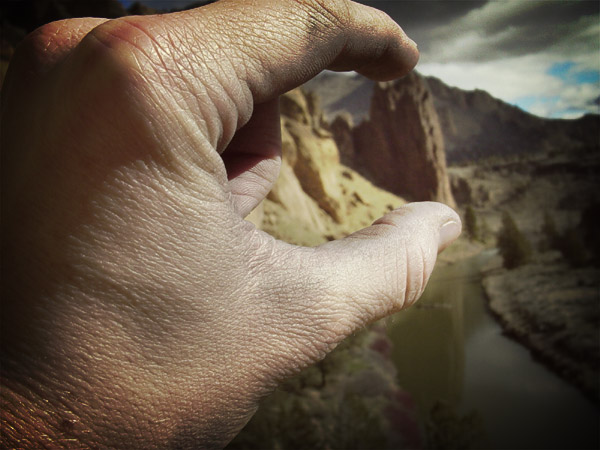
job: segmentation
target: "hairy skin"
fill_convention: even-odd
[[[286,0],[222,1],[203,8],[174,14],[116,19],[74,19],[46,25],[28,36],[14,56],[2,91],[2,422],[3,447],[216,448],[226,445],[250,418],[260,401],[280,380],[323,358],[337,343],[362,326],[414,302],[422,292],[438,253],[460,233],[460,220],[451,209],[436,203],[409,204],[350,237],[312,249],[291,246],[259,231],[242,219],[262,200],[277,177],[281,158],[277,97],[326,69],[355,70],[377,80],[394,79],[410,71],[419,57],[415,46],[395,23],[381,12],[346,1]]]

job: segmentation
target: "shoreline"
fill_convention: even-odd
[[[600,268],[571,269],[558,262],[533,263],[510,271],[501,268],[501,258],[497,257],[482,269],[482,284],[487,300],[487,308],[501,326],[505,334],[527,348],[534,358],[571,385],[577,388],[596,405],[600,406],[600,384],[598,376],[600,363],[598,321],[600,312],[598,302],[598,280],[600,276]]]

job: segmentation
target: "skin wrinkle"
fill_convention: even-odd
[[[410,251],[412,246],[414,248],[411,244],[407,243],[404,245],[405,258],[408,263],[406,266],[406,292],[404,297],[402,306],[407,305],[407,306],[412,304],[415,302],[419,287],[416,282],[418,275],[419,268],[414,267],[415,259]]]
[[[191,85],[192,81],[196,76],[191,65],[184,65],[186,59],[178,61],[177,56],[173,51],[178,48],[171,35],[167,35],[167,45],[161,47],[160,44],[156,43],[161,65],[162,65],[165,73],[177,84],[181,83],[188,88],[179,90],[176,93],[171,91],[171,95],[175,96],[177,93],[178,98],[181,98],[185,104],[190,105],[191,103],[190,99],[198,96],[194,95],[185,96],[186,93],[192,93],[196,90]],[[161,54],[164,50],[169,56],[171,61],[176,60],[177,64],[170,65],[166,64],[164,59]],[[185,111],[182,107],[179,112],[189,111],[193,113],[193,108],[189,108]],[[178,77],[171,76],[171,72],[177,72],[180,76]],[[185,71],[187,70],[192,77],[186,76]],[[203,124],[203,121],[198,122]]]
[[[261,160],[255,165],[244,173],[237,176],[229,181],[229,187],[234,195],[234,203],[237,205],[243,204],[243,197],[248,197],[252,199],[246,207],[242,208],[238,206],[237,209],[241,216],[245,217],[269,192],[273,186],[272,174],[279,172],[281,161],[280,156],[275,156]],[[241,158],[241,162],[248,162],[249,158],[254,158],[250,155],[245,155]],[[262,156],[256,155],[253,160],[257,160]]]
[[[333,0],[328,1],[316,0],[300,1],[300,3],[304,5],[308,14],[309,34],[314,35],[327,34],[331,28],[335,28],[339,30],[346,30],[348,22],[351,20],[350,6],[348,2]],[[328,30],[321,34],[316,31]]]
[[[241,83],[236,81],[228,83],[217,83],[214,92],[217,98],[221,98],[216,88],[217,88],[229,98],[232,107],[225,108],[229,113],[238,111],[242,114],[237,114],[227,122],[236,123],[236,126],[226,127],[220,134],[214,145],[218,152],[222,153],[236,131],[244,125],[249,119],[252,114],[252,103],[248,101],[251,97],[251,93],[243,88]],[[232,62],[235,54],[235,46],[231,45],[226,45],[218,40],[208,41],[214,45],[210,52],[204,51],[202,56],[206,59],[208,55],[215,62],[215,66],[221,69],[219,73],[211,72],[211,79],[216,80],[224,78],[225,74],[233,71],[234,66]],[[193,69],[194,65],[190,65],[190,71],[193,75],[193,79],[200,80],[206,78],[203,74],[195,73]],[[203,63],[198,63],[194,66],[210,71],[213,70],[211,65]],[[192,36],[192,40],[203,42],[202,36]],[[207,93],[210,96],[211,89],[206,85]],[[241,62],[246,63],[247,58],[241,58]],[[190,61],[196,56],[193,54],[189,58]],[[243,107],[243,105],[250,105],[250,108]],[[235,93],[231,92],[235,86]],[[227,69],[222,66],[227,64]],[[228,129],[233,131],[226,131]]]
[[[146,60],[153,68],[161,67],[164,69],[160,73],[166,74],[169,80],[174,80],[170,72],[171,66],[165,62],[162,56],[161,46],[156,39],[151,39],[152,46],[157,48],[158,52],[149,53],[143,44],[139,43],[134,39],[123,40],[122,34],[128,34],[123,31],[123,23],[132,28],[144,34],[142,35],[147,37],[149,32],[132,20],[119,19],[118,23],[119,27],[115,26],[113,22],[102,25],[94,29],[90,35],[98,38],[100,42],[112,49],[115,45],[114,41],[107,41],[112,43],[103,42],[102,35],[106,33],[113,39],[117,39],[116,46],[120,40],[125,45],[132,45],[144,56]],[[217,138],[209,138],[212,146],[216,146],[218,142],[222,139],[224,133],[223,130],[222,122],[215,119],[212,124],[205,121],[178,121],[181,127],[185,124],[185,129],[190,124],[195,123],[199,124],[204,123],[207,127],[206,136],[220,136]],[[210,94],[211,90],[209,84],[203,84],[207,95],[214,102],[215,95]],[[174,91],[162,91],[170,96],[181,93],[181,90]],[[153,54],[157,55],[160,61],[159,64],[153,63]],[[214,71],[209,79],[217,79],[220,77]],[[233,106],[227,110],[234,111],[238,110]],[[195,108],[186,111],[186,115],[195,110]],[[140,74],[145,74],[145,71],[138,69]],[[182,75],[179,80],[184,80],[187,78]],[[160,72],[152,69],[152,72],[157,74]],[[191,136],[195,135],[195,132],[187,134]],[[205,69],[210,70],[212,69],[209,65]],[[206,166],[199,163],[198,167]],[[197,85],[195,85],[193,90],[197,90]],[[204,97],[198,96],[194,96],[198,99]],[[136,55],[136,51],[131,54]],[[163,78],[159,74],[159,79]],[[217,131],[214,130],[216,124]],[[208,117],[217,117],[212,115]],[[206,109],[206,105],[202,107]],[[213,131],[209,131],[212,127]],[[103,28],[109,28],[106,30]]]

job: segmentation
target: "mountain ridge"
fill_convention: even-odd
[[[494,97],[486,91],[476,89],[471,91],[449,86],[436,77],[415,74],[423,80],[432,96],[444,138],[447,162],[451,164],[475,161],[492,157],[503,157],[533,153],[558,151],[599,145],[600,115],[589,114],[577,119],[551,119],[539,117]],[[358,74],[353,75],[324,72],[304,85],[303,89],[318,95],[326,118],[333,122],[338,115],[350,116],[356,126],[368,118],[370,106],[367,102],[368,97],[373,95],[376,83]]]

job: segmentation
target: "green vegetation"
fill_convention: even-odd
[[[550,249],[558,249],[560,238],[556,228],[555,222],[552,216],[545,210],[543,220],[542,230],[543,239],[540,244],[540,250],[542,251]]]
[[[501,255],[503,259],[503,264],[505,268],[512,269],[520,266],[526,263],[530,260],[532,252],[531,246],[529,242],[519,229],[511,215],[507,212],[503,212],[502,225],[497,237],[497,244]]]
[[[476,412],[471,412],[463,416],[457,413],[455,409],[446,403],[438,401],[431,410],[429,419],[426,424],[427,448],[436,450],[459,449],[472,449],[485,447],[486,440],[485,436],[483,418]]]
[[[468,236],[471,241],[476,240],[480,240],[481,238],[480,232],[476,215],[472,207],[468,205],[465,211],[465,215],[464,220],[465,230]]]
[[[546,212],[544,215],[544,221],[542,227],[543,240],[540,244],[540,251],[553,249],[560,251],[568,263],[574,267],[581,267],[587,264],[590,259],[586,246],[590,250],[592,257],[596,255],[599,249],[599,240],[595,231],[597,224],[595,217],[598,205],[592,205],[583,212],[581,221],[579,226],[567,229],[563,234],[558,232],[554,221],[551,215]]]
[[[561,252],[569,264],[574,267],[581,267],[587,264],[588,259],[586,250],[583,241],[582,235],[579,229],[575,228],[570,228],[562,235],[558,243],[558,248]]]
[[[309,448],[314,449],[340,449],[359,448],[363,449],[410,448],[420,447],[421,439],[416,417],[416,412],[407,394],[399,388],[389,361],[389,354],[392,345],[382,326],[373,326],[345,340],[321,362],[305,370],[297,376],[284,382],[274,393],[263,401],[258,411],[241,433],[228,445],[227,450],[256,449],[260,448],[283,449]]]

